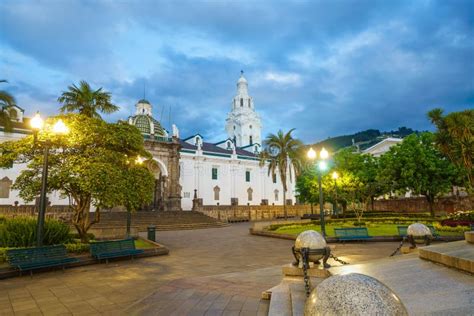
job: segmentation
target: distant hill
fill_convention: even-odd
[[[416,133],[420,133],[420,131],[414,130],[410,128],[405,127],[401,127],[394,131],[390,131],[382,132],[376,129],[370,129],[353,134],[333,137],[331,137],[323,141],[314,144],[313,147],[325,147],[331,149],[332,151],[336,151],[340,149],[354,145],[359,147],[360,150],[364,150],[386,138],[389,137],[403,138],[411,134]]]

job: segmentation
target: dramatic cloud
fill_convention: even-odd
[[[10,81],[2,87],[15,95],[20,106],[24,107],[29,115],[38,110],[53,115],[58,109],[57,97],[69,85],[83,79],[110,92],[121,110],[107,117],[108,120],[124,119],[133,113],[135,103],[145,93],[154,106],[154,114],[168,130],[172,123],[178,124],[183,137],[200,131],[208,140],[215,141],[225,137],[224,125],[240,70],[244,70],[257,108],[263,119],[264,133],[296,127],[296,134],[307,142],[370,128],[388,130],[403,126],[419,129],[430,129],[425,113],[433,107],[443,107],[447,112],[473,107],[474,97],[474,15],[471,1],[294,1],[227,1],[215,2],[193,1],[57,1],[53,0],[31,1],[4,0],[0,4],[0,76]]]

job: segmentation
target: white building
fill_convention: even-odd
[[[248,83],[242,73],[237,83],[237,94],[233,97],[230,111],[226,120],[226,129],[228,138],[216,143],[208,143],[199,133],[181,140],[180,161],[180,182],[182,189],[182,209],[191,209],[195,190],[198,198],[202,198],[204,205],[229,205],[233,204],[246,205],[272,204],[283,205],[283,187],[279,176],[269,176],[266,166],[260,167],[258,155],[261,150],[261,131],[262,125],[259,116],[256,111],[253,99],[248,92]],[[295,201],[295,184],[288,182],[287,200]]]
[[[393,145],[399,144],[404,140],[400,138],[398,138],[388,137],[379,142],[372,146],[362,151],[362,153],[366,154],[370,154],[376,157],[379,157],[385,153],[389,151],[390,147],[395,146]]]
[[[237,83],[237,94],[232,98],[231,108],[226,121],[227,139],[214,143],[207,142],[199,133],[183,139],[179,139],[179,130],[173,125],[172,137],[162,126],[159,121],[154,118],[152,104],[146,100],[140,100],[136,105],[135,115],[128,118],[129,123],[136,126],[142,133],[145,140],[145,146],[157,163],[159,170],[153,170],[156,180],[154,199],[151,208],[161,210],[191,210],[194,196],[202,200],[202,205],[236,205],[283,204],[283,187],[279,176],[269,176],[266,166],[260,167],[258,155],[261,150],[261,120],[256,112],[253,99],[249,96],[247,81],[242,73]],[[0,169],[0,205],[13,205],[17,200],[20,205],[26,203],[18,197],[18,192],[11,190],[11,186],[25,165],[16,165],[10,169]],[[23,110],[18,108],[14,125],[14,131],[6,134],[0,125],[0,141],[20,139],[31,132],[27,120],[23,120]],[[52,205],[67,205],[70,201],[57,191],[47,195]],[[293,183],[288,183],[287,200],[295,201],[295,186],[293,177]]]

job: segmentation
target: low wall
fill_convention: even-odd
[[[399,212],[403,211],[408,212],[429,212],[429,205],[425,197],[415,197],[411,198],[379,200],[374,201],[374,211],[390,211]],[[443,212],[450,213],[460,211],[474,210],[474,196],[467,196],[465,197],[446,197],[437,199],[434,205],[434,210],[438,212]]]
[[[21,205],[17,206],[7,205],[0,205],[0,215],[9,217],[22,216],[37,216],[38,212],[37,206],[33,205]],[[46,209],[46,217],[64,220],[67,220],[71,218],[72,214],[68,205],[55,205],[53,206],[48,206]]]
[[[95,238],[98,239],[122,239],[126,237],[126,226],[100,227],[98,228],[93,226],[89,229],[88,233],[90,233],[94,234]],[[139,231],[138,227],[136,227],[132,226],[131,228],[130,226],[130,235],[133,237],[138,237],[139,233]]]
[[[202,206],[197,208],[196,211],[200,212],[208,216],[224,222],[236,220],[246,220],[255,221],[270,220],[284,217],[285,213],[284,212],[283,206],[265,205],[253,205],[248,206]],[[300,217],[307,213],[311,213],[311,205],[288,205],[286,208],[288,217]],[[317,207],[313,207],[315,214],[317,211]]]

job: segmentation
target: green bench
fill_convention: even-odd
[[[336,237],[337,237],[339,241],[361,240],[366,240],[372,238],[372,237],[368,235],[368,231],[366,227],[358,227],[356,228],[334,228],[335,236]]]
[[[407,232],[408,226],[397,226],[398,233],[400,237],[405,237],[407,236]],[[434,226],[432,225],[426,225],[430,230],[432,234],[433,237],[439,237],[439,235]]]
[[[23,271],[30,271],[30,275],[34,269],[47,268],[47,267],[62,266],[64,270],[66,264],[77,262],[78,258],[72,258],[67,256],[67,251],[65,245],[57,245],[53,246],[48,246],[32,248],[14,249],[7,250],[7,260],[11,266],[19,269],[21,275]]]
[[[122,240],[118,240],[104,241],[94,242],[90,244],[90,250],[91,256],[95,258],[100,261],[100,260],[105,259],[108,263],[108,259],[120,257],[129,256],[133,259],[133,256],[140,254],[144,252],[144,250],[138,249],[135,248],[135,244],[133,239],[126,239]]]

